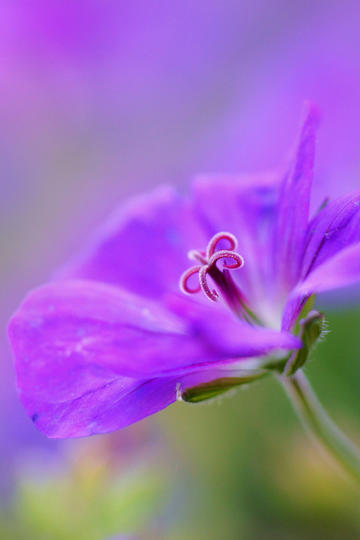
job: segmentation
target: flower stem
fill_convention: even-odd
[[[294,375],[288,376],[281,376],[280,379],[294,408],[308,432],[324,447],[340,465],[348,471],[353,478],[360,482],[360,451],[338,428],[327,415],[311,388],[303,372],[299,369]]]

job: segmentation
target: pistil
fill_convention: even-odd
[[[246,305],[245,298],[232,276],[230,271],[236,269],[242,268],[245,263],[244,258],[234,250],[237,248],[237,240],[235,236],[227,232],[221,232],[214,235],[209,242],[205,251],[199,250],[191,250],[188,254],[189,258],[200,263],[190,268],[183,273],[180,280],[180,287],[183,292],[187,294],[195,294],[201,291],[212,301],[217,301],[220,295],[232,311],[239,317],[244,318],[250,322],[258,322],[258,320]],[[221,241],[226,241],[229,245],[227,249],[217,249]],[[190,281],[198,273],[199,282],[194,285],[190,285]],[[216,289],[211,288],[208,282],[209,275],[216,285]],[[218,262],[222,263],[222,268],[218,267]]]

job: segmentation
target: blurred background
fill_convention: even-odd
[[[1,234],[0,375],[0,538],[55,539],[257,539],[352,539],[360,537],[360,493],[308,440],[275,380],[258,383],[217,404],[199,406],[179,404],[118,433],[85,440],[54,442],[38,433],[17,401],[11,355],[5,333],[8,319],[28,289],[47,280],[58,266],[80,249],[96,226],[124,199],[165,182],[185,189],[194,174],[214,172],[255,172],[283,165],[294,140],[304,100],[309,98],[321,108],[323,118],[318,147],[314,201],[319,193],[335,196],[358,187],[360,170],[360,6],[358,1],[251,0],[171,0],[85,0],[74,2],[51,0],[2,0],[0,7],[0,222]],[[360,443],[360,348],[358,294],[347,304],[338,296],[318,299],[328,315],[330,333],[306,371],[331,416]]]

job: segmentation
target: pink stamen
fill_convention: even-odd
[[[233,259],[235,262],[231,264],[224,262],[222,267],[229,269],[241,268],[244,264],[244,258],[237,253],[231,251],[225,250],[219,250],[213,254],[208,263],[210,267],[219,260],[224,259]]]
[[[200,284],[198,284],[195,288],[191,288],[189,285],[189,280],[194,274],[199,273],[199,272],[202,268],[202,266],[198,265],[200,266],[195,266],[190,268],[183,273],[180,279],[180,288],[183,292],[188,294],[192,294],[200,292],[201,288]]]
[[[188,294],[198,293],[201,289],[207,297],[213,301],[217,301],[219,297],[218,291],[210,288],[208,282],[208,273],[220,287],[223,286],[218,283],[221,274],[215,274],[222,271],[215,266],[219,260],[223,260],[223,268],[225,273],[229,269],[234,269],[241,268],[244,264],[244,260],[242,256],[233,251],[237,246],[237,239],[233,234],[225,232],[221,232],[214,235],[209,242],[206,251],[198,250],[192,250],[188,252],[188,257],[200,263],[200,265],[193,266],[184,272],[180,279],[180,287],[182,291]],[[190,278],[197,273],[199,274],[199,285],[195,287],[190,287],[189,282]],[[229,243],[229,248],[216,251],[218,243],[225,240]],[[233,262],[226,262],[226,259],[231,259]]]
[[[209,242],[207,248],[206,254],[208,261],[211,257],[215,253],[217,244],[222,240],[226,240],[230,244],[228,248],[227,249],[231,251],[235,250],[237,247],[238,242],[236,238],[233,234],[225,232],[220,232],[216,234],[215,234]]]
[[[202,266],[199,272],[199,279],[201,288],[206,296],[211,300],[213,301],[217,301],[219,297],[219,296],[215,289],[211,290],[210,288],[207,281],[207,275],[210,267],[208,266]]]

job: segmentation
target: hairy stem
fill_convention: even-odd
[[[353,478],[360,482],[360,451],[338,428],[328,416],[313,392],[303,372],[299,370],[293,375],[279,377],[294,408],[308,432],[326,449],[340,465],[348,471]]]

